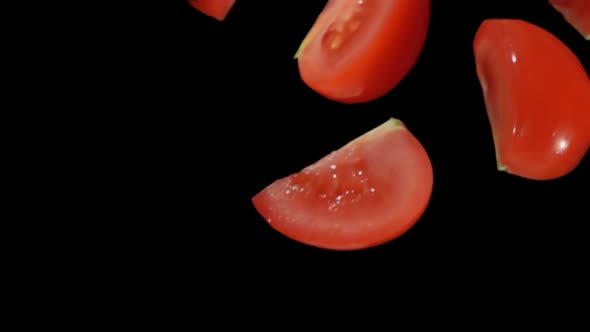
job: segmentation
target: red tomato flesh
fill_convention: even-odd
[[[398,0],[394,1],[360,0],[347,1],[337,0],[329,0],[305,39],[296,55],[301,78],[311,89],[329,99],[345,103],[355,103],[366,102],[379,98],[394,88],[408,73],[417,61],[426,39],[430,15],[430,0]]]
[[[475,36],[473,46],[477,71],[493,135],[499,170],[533,180],[550,180],[566,175],[579,164],[590,146],[590,81],[582,64],[572,51],[548,31],[525,21],[512,19],[488,19],[481,24]]]
[[[311,246],[335,250],[352,250],[372,247],[394,239],[410,229],[422,215],[430,199],[433,183],[433,172],[429,157],[421,144],[399,120],[392,119],[366,133],[297,173],[275,181],[252,198],[252,202],[262,217],[276,230],[289,238]]]
[[[590,40],[590,0],[549,0],[550,4],[559,12],[561,13],[566,21],[575,28],[578,32],[584,36],[586,40]]]
[[[196,9],[202,13],[206,15],[214,18],[220,21],[223,21],[235,3],[236,0],[188,0],[192,7]]]

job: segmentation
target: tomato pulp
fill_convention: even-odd
[[[537,180],[549,180],[565,175],[577,167],[590,146],[590,81],[581,62],[563,43],[546,30],[525,21],[513,19],[488,19],[481,24],[475,36],[473,46],[477,71],[493,135],[499,169],[526,178]]]
[[[417,61],[426,39],[430,16],[430,0],[401,0],[391,1],[369,0],[329,0],[301,45],[296,55],[301,79],[313,90],[329,99],[345,103],[355,103],[366,102],[379,98],[394,88],[409,72]]]
[[[206,15],[214,18],[220,21],[223,21],[235,3],[236,0],[188,0],[189,4],[194,8]]]
[[[297,173],[275,181],[253,197],[252,201],[257,211],[275,230],[292,239],[308,245],[335,250],[352,250],[372,247],[394,239],[404,233],[416,223],[423,213],[430,199],[433,183],[433,172],[429,157],[421,144],[399,120],[391,119],[385,123],[366,133]]]
[[[563,15],[564,19],[580,33],[584,36],[586,40],[590,40],[590,0],[549,0],[550,4],[559,12]]]

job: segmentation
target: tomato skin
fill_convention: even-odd
[[[416,223],[428,205],[433,185],[433,172],[429,157],[421,144],[400,121],[392,119],[300,171],[272,183],[252,198],[253,205],[261,216],[276,230],[291,239],[308,245],[331,250],[354,250],[372,247],[392,240],[404,233]]]
[[[206,15],[214,18],[220,21],[223,21],[235,3],[236,0],[188,0],[189,4],[194,8],[200,12]]]
[[[481,85],[487,113],[493,135],[499,169],[518,176],[535,180],[548,180],[558,178],[567,174],[577,167],[590,146],[590,81],[580,60],[558,39],[546,30],[525,21],[514,19],[488,19],[483,22],[476,33],[473,45],[477,74]]]
[[[549,0],[549,2],[557,11],[561,13],[566,21],[575,28],[578,32],[584,36],[586,40],[590,40],[590,0]]]
[[[407,0],[383,1],[365,0],[369,6],[375,6],[373,13],[362,22],[368,31],[361,35],[355,36],[355,40],[350,40],[351,46],[342,52],[341,58],[332,60],[321,40],[326,36],[328,27],[339,15],[343,7],[357,1],[346,1],[330,0],[318,18],[302,45],[302,50],[298,58],[298,66],[301,78],[310,88],[326,98],[343,103],[361,103],[377,99],[389,92],[407,75],[417,61],[426,40],[430,16],[430,0]]]

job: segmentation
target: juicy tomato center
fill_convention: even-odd
[[[376,195],[377,189],[370,181],[366,161],[362,160],[352,162],[335,164],[334,163],[320,168],[306,169],[294,176],[290,184],[287,188],[285,194],[290,195],[299,195],[299,198],[315,204],[317,208],[331,212],[338,212],[341,208],[357,203],[363,199]]]
[[[324,32],[321,40],[321,44],[324,50],[328,51],[328,53],[333,53],[344,48],[349,45],[361,29],[365,20],[373,6],[373,0],[355,0],[351,1],[347,1],[339,10],[335,18],[327,27]]]

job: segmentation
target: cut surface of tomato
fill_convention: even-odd
[[[431,162],[423,146],[399,120],[392,119],[360,136],[343,147],[327,155],[320,160],[297,173],[275,181],[252,198],[253,204],[258,212],[274,229],[293,240],[316,247],[335,250],[354,250],[372,247],[392,240],[401,235],[413,226],[422,215],[430,199],[433,183],[433,174]]]
[[[345,103],[355,103],[366,102],[379,98],[394,88],[409,72],[415,64],[423,48],[426,39],[430,16],[430,0],[401,0],[391,1],[369,0],[329,0],[301,45],[296,55],[301,79],[313,90],[329,99]]]
[[[550,4],[560,13],[561,13],[566,21],[575,28],[578,32],[584,36],[586,40],[590,40],[590,0],[549,0]]]
[[[188,0],[191,6],[206,15],[214,18],[220,21],[223,21],[235,3],[236,0]]]
[[[548,180],[558,178],[567,174],[578,166],[590,146],[590,81],[581,62],[571,50],[548,31],[525,21],[513,19],[488,19],[481,24],[475,36],[473,46],[477,73],[481,86],[495,145],[498,169],[522,177],[535,180]]]

